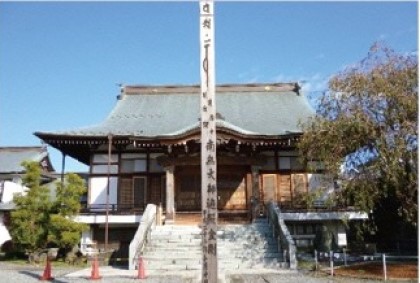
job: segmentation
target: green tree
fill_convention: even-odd
[[[55,212],[63,216],[74,216],[78,214],[81,208],[80,197],[86,192],[86,188],[83,180],[79,175],[72,173],[68,173],[65,178],[64,184],[60,183],[62,182],[57,183],[56,200]]]
[[[48,241],[55,244],[59,247],[68,249],[71,248],[79,242],[82,232],[88,228],[85,224],[75,222],[73,219],[79,212],[81,207],[80,198],[86,190],[84,182],[77,174],[70,173],[66,175],[65,180],[63,185],[61,182],[57,183],[56,200],[52,207],[50,219],[49,234]]]
[[[29,188],[25,195],[14,195],[14,201],[17,207],[11,214],[11,225],[10,230],[13,241],[17,248],[26,252],[30,255],[40,249],[46,248],[48,244],[64,248],[70,248],[79,242],[81,236],[81,232],[86,229],[85,225],[73,221],[74,216],[80,211],[80,198],[86,189],[83,181],[77,174],[67,174],[63,186],[60,181],[56,183],[57,188],[55,200],[51,200],[49,189],[45,186],[41,186],[41,169],[37,162],[24,162],[22,165],[24,166],[26,173],[23,179],[23,185]]]
[[[418,205],[417,201],[418,189],[418,156],[417,152],[418,136],[418,55],[399,54],[389,48],[374,43],[365,59],[331,78],[328,90],[320,98],[315,117],[303,125],[304,133],[298,146],[305,162],[322,160],[327,171],[335,175],[342,185],[342,199],[349,200],[359,209],[368,212],[377,210],[390,202],[394,203],[399,217],[401,221],[412,226],[417,226]]]
[[[51,203],[49,196],[50,195],[49,190],[47,187],[41,185],[41,170],[39,166],[36,162],[25,162],[22,164],[25,169],[26,173],[23,179],[23,185],[29,188],[26,195],[14,195],[14,202],[16,205],[16,210],[12,211],[11,216],[11,222],[10,233],[16,247],[29,253],[34,253],[37,249],[45,247],[47,242],[49,226]]]

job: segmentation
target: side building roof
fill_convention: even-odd
[[[48,151],[47,151],[46,147],[40,146],[24,146],[22,147],[0,147],[0,174],[19,173],[24,173],[25,169],[21,164],[24,161],[35,161],[43,164],[41,164],[45,171],[50,172],[55,171],[49,159]]]

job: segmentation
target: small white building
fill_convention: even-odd
[[[11,237],[7,228],[8,220],[10,211],[16,207],[13,202],[13,198],[15,194],[24,194],[28,189],[28,188],[20,184],[15,183],[10,181],[2,181],[0,184],[0,247],[7,241],[11,240]]]

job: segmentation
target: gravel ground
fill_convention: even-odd
[[[379,283],[375,280],[364,280],[336,277],[332,278],[321,274],[316,275],[304,271],[294,272],[287,271],[279,273],[262,273],[258,270],[254,270],[243,274],[227,274],[225,283],[310,283],[344,282],[355,283]],[[100,267],[100,274],[105,276],[95,282],[113,282],[117,283],[128,282],[167,283],[193,283],[200,282],[197,277],[176,274],[170,275],[150,276],[146,279],[141,280],[135,278],[136,273],[131,271],[114,269],[108,269],[114,275],[108,278],[108,273],[104,272],[105,267]],[[0,282],[11,283],[22,283],[39,282],[44,270],[43,266],[37,267],[26,265],[15,265],[3,262],[0,262]],[[67,283],[92,282],[89,278],[90,274],[90,269],[85,269],[82,277],[67,277],[66,275],[79,271],[75,274],[80,274],[80,268],[53,268],[52,269],[53,282],[62,283]],[[224,281],[220,280],[221,283]]]

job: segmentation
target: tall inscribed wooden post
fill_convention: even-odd
[[[200,55],[201,97],[200,101],[201,115],[201,176],[202,212],[203,219],[202,228],[203,235],[202,242],[203,255],[202,266],[202,283],[216,283],[218,275],[217,258],[217,181],[216,170],[217,166],[216,161],[216,116],[215,93],[215,70],[214,47],[214,6],[212,0],[200,0]]]

